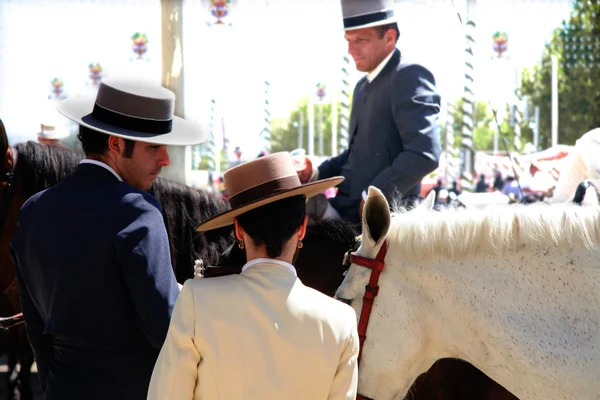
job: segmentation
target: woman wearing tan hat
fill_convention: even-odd
[[[167,337],[154,369],[149,390],[149,399],[328,399],[354,399],[356,395],[357,377],[356,363],[359,346],[355,314],[352,308],[303,285],[291,263],[296,249],[301,247],[307,224],[305,208],[306,199],[340,183],[344,178],[337,177],[301,185],[289,153],[275,153],[230,169],[224,175],[232,209],[201,224],[197,230],[204,231],[234,224],[239,246],[245,250],[248,261],[240,274],[208,279],[187,280],[175,305]]]

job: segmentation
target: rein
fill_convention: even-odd
[[[373,259],[357,255],[353,251],[350,256],[351,263],[371,269],[371,274],[369,282],[365,289],[365,293],[363,297],[363,302],[358,325],[359,344],[359,353],[357,362],[360,366],[361,357],[364,343],[366,339],[366,333],[375,297],[378,295],[379,287],[378,283],[380,275],[385,266],[384,261],[388,248],[388,242],[385,240],[375,259]],[[358,394],[356,400],[371,400],[368,398]]]
[[[0,236],[4,231],[13,200],[15,191],[15,180],[14,167],[17,163],[13,161],[13,166],[10,170],[0,174],[0,183],[6,183],[5,188],[4,195],[0,204]],[[0,329],[6,330],[23,322],[22,312],[18,314],[10,317],[0,318]],[[7,295],[9,292],[17,286],[17,278],[15,277],[7,287],[3,289],[0,294],[0,298]],[[13,148],[13,160],[16,161],[16,153]]]

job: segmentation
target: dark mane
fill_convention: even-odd
[[[150,192],[161,204],[166,227],[170,238],[172,264],[178,282],[183,283],[186,279],[193,278],[193,268],[195,259],[202,259],[205,265],[213,265],[217,263],[221,254],[233,241],[232,228],[228,227],[204,233],[196,232],[194,228],[203,221],[230,208],[229,203],[213,195],[198,189],[194,189],[177,182],[159,178],[155,182]]]
[[[20,181],[26,199],[40,191],[50,187],[56,184],[63,179],[72,174],[79,163],[84,156],[83,153],[72,149],[41,144],[31,141],[17,144],[13,147],[15,147],[17,154],[17,161],[15,169],[15,175]]]
[[[357,236],[360,232],[356,226],[343,220],[326,219],[315,223],[308,226],[306,236],[303,242],[307,242],[315,240],[319,241],[324,240],[342,244],[349,249],[354,245]]]

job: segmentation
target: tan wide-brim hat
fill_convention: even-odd
[[[59,112],[80,125],[106,134],[120,137],[131,140],[164,145],[193,145],[203,142],[206,137],[204,130],[195,124],[174,115],[175,95],[169,90],[161,86],[143,81],[105,78],[101,83],[95,98],[76,98],[63,100],[56,106]]]
[[[344,29],[345,31],[385,25],[397,22],[394,12],[394,0],[341,0]]]
[[[51,124],[46,124],[42,123],[41,125],[40,132],[38,132],[38,137],[45,139],[50,139],[50,140],[54,139],[58,140],[62,139],[67,138],[70,134],[65,126],[58,126]]]
[[[268,204],[297,195],[303,195],[309,198],[341,183],[345,179],[341,177],[334,177],[305,184],[301,183],[290,154],[286,152],[281,152],[265,156],[229,169],[224,174],[224,181],[229,197],[232,209],[208,220],[199,225],[196,230],[202,232],[233,224],[235,218],[247,212]]]

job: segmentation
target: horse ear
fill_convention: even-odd
[[[596,206],[600,204],[600,195],[598,189],[600,186],[600,180],[588,180],[588,186],[585,192],[582,200],[580,205],[592,206]]]
[[[433,210],[435,205],[435,192],[431,190],[425,199],[424,201],[423,199],[422,205],[425,209],[429,210]]]
[[[369,187],[368,196],[364,207],[363,220],[363,227],[364,231],[363,238],[365,237],[371,238],[376,245],[387,235],[390,225],[391,219],[388,202],[383,195],[380,190],[374,187]]]

